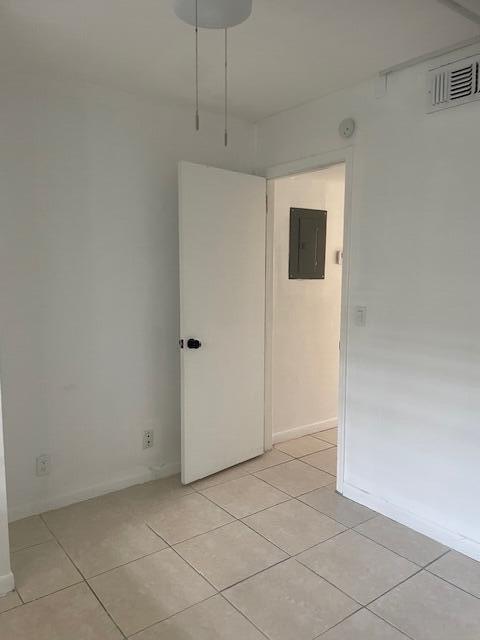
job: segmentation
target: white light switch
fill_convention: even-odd
[[[364,327],[366,326],[367,314],[367,307],[365,306],[356,306],[355,309],[355,322],[356,326],[360,327]]]

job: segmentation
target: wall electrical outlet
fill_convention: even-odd
[[[46,454],[42,454],[36,458],[36,475],[40,477],[45,476],[50,474],[51,461],[50,456]]]
[[[143,434],[143,449],[145,449],[152,448],[154,444],[154,431],[152,430],[145,430]]]
[[[367,307],[365,306],[356,306],[355,309],[355,325],[358,327],[365,327],[367,322]]]

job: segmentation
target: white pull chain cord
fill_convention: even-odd
[[[228,44],[227,39],[227,28],[225,28],[225,75],[224,79],[225,85],[225,97],[224,112],[225,120],[224,143],[225,147],[229,146],[228,145],[228,61],[227,48]]]
[[[195,125],[196,131],[199,131],[200,126],[199,109],[199,59],[198,36],[198,0],[195,0],[195,95],[196,106],[195,119]]]

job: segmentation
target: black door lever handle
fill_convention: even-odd
[[[199,349],[201,346],[201,342],[198,340],[193,338],[189,338],[187,341],[187,347],[190,349]]]

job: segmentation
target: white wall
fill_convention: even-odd
[[[480,371],[478,275],[480,271],[479,158],[480,128],[480,102],[426,115],[426,69],[469,53],[465,51],[390,76],[387,95],[376,99],[373,80],[268,119],[258,126],[259,166],[263,168],[346,146],[337,133],[339,121],[351,115],[357,119],[358,131],[353,141],[352,232],[350,310],[356,305],[368,306],[367,327],[356,327],[350,313],[348,342],[345,493],[365,502],[480,559],[480,512],[475,503],[480,485]]]
[[[5,469],[5,463],[1,403],[1,391],[0,394],[0,597],[14,589],[14,580],[10,565],[8,526],[7,497],[6,494]]]
[[[202,112],[201,133],[194,132],[192,109],[165,105],[97,87],[52,82],[27,76],[3,77],[0,116],[0,359],[3,389],[8,498],[11,519],[111,489],[151,478],[150,465],[165,465],[164,474],[177,471],[180,457],[178,319],[177,162],[182,159],[251,172],[253,168],[254,127],[232,119],[229,150],[223,149],[223,118]],[[52,455],[51,475],[41,478],[35,476],[35,457],[43,452]],[[142,431],[155,428],[155,448],[142,451]]]
[[[342,164],[320,171],[273,180],[273,288],[272,392],[273,438],[276,442],[337,425],[341,285],[342,267],[336,263],[336,252],[342,249],[345,170]],[[290,207],[301,207],[327,210],[327,236],[324,280],[290,280],[288,276]]]

